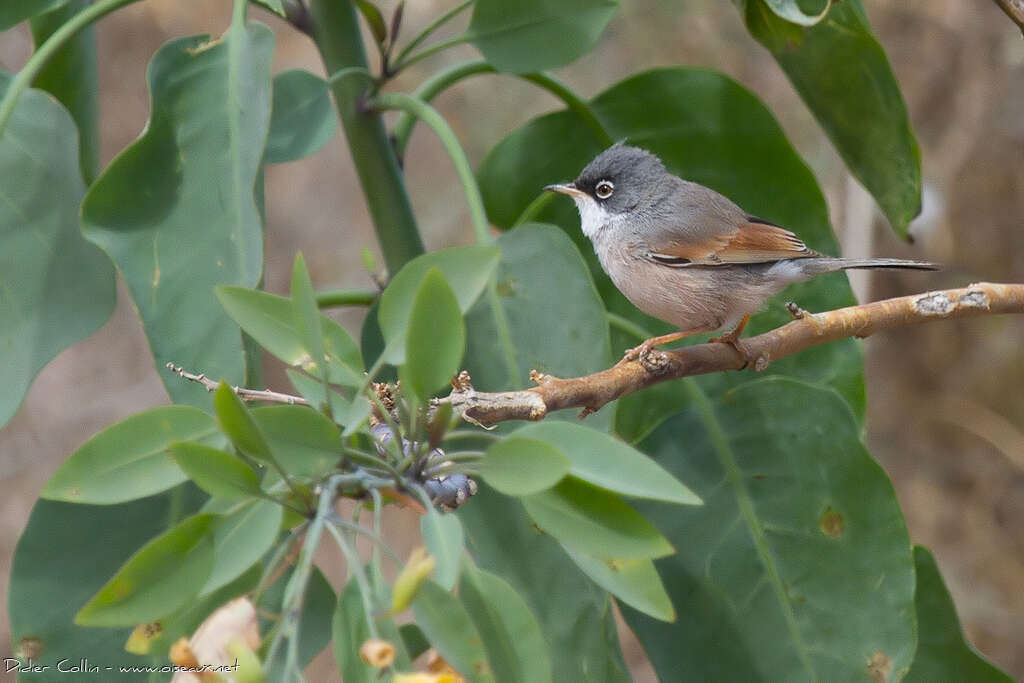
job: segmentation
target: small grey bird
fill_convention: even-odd
[[[790,284],[838,270],[860,268],[898,268],[936,270],[937,264],[901,259],[851,259],[826,256],[808,248],[794,233],[768,221],[752,216],[718,192],[668,173],[660,159],[648,151],[619,143],[599,154],[572,183],[546,186],[547,190],[572,196],[578,208],[583,233],[591,240],[602,266],[619,290],[641,311],[678,327],[679,332],[655,337],[626,352],[624,362],[647,354],[652,348],[684,337],[725,328],[731,331],[711,340],[730,344],[746,357],[738,338],[749,319],[769,298]]]

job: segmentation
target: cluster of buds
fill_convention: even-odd
[[[435,505],[445,511],[452,511],[468,501],[477,491],[477,483],[463,473],[452,473],[423,479],[416,482],[421,484]],[[370,432],[377,450],[381,457],[388,457],[388,445],[393,439],[392,429],[386,423],[378,422],[371,427]],[[415,477],[427,469],[446,463],[444,450],[437,448],[430,451],[424,462],[411,470]],[[418,444],[402,437],[402,454],[407,457],[417,448]]]

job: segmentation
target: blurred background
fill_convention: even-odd
[[[877,213],[871,198],[853,179],[770,55],[750,38],[734,5],[716,0],[625,2],[594,52],[556,74],[588,97],[629,74],[655,66],[688,65],[721,70],[757,94],[777,118],[826,191],[833,224],[846,256],[901,256],[939,261],[949,266],[927,282],[934,290],[979,281],[1024,282],[1024,43],[1020,32],[990,0],[864,0],[869,17],[899,79],[923,154],[924,212],[911,226],[915,244],[900,243]],[[864,342],[869,409],[866,443],[893,479],[913,540],[932,549],[952,593],[969,640],[1013,677],[1024,680],[1024,357],[1024,316],[943,322],[881,334]],[[39,491],[61,462],[88,437],[113,422],[167,400],[126,289],[120,285],[118,310],[99,332],[60,355],[38,377],[15,418],[0,433],[0,656],[11,656],[5,604],[11,556]],[[375,249],[373,230],[341,134],[309,160],[267,168],[266,288],[285,294],[294,252],[303,250],[318,289],[373,285],[360,262],[360,247]],[[122,9],[98,24],[103,167],[141,131],[149,114],[144,67],[157,48],[169,39],[200,33],[218,35],[229,25],[230,2],[151,0]],[[453,126],[474,165],[506,133],[536,115],[560,107],[552,97],[511,77],[473,78],[441,95],[435,104]],[[452,167],[440,144],[422,125],[414,135],[406,156],[408,185],[428,249],[472,243],[468,214]],[[251,14],[277,32],[274,72],[294,67],[324,73],[311,41],[271,15],[254,9]],[[913,293],[898,273],[853,273],[856,295],[863,301]],[[31,38],[23,25],[0,37],[0,68],[16,72],[31,51]],[[407,70],[393,87],[409,91],[440,66],[475,55],[471,47],[459,47]],[[406,6],[403,35],[409,37],[454,2],[421,0]],[[637,644],[624,633],[627,659],[639,682],[655,680]],[[411,513],[389,510],[387,537],[415,539]],[[337,680],[329,653],[313,663],[310,680]],[[268,364],[266,379],[271,388],[288,389],[281,368]],[[336,317],[358,331],[360,311],[342,311]],[[378,3],[389,17],[395,0]],[[341,567],[341,559],[326,556],[327,566]]]

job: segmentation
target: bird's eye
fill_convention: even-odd
[[[596,185],[595,192],[596,196],[600,199],[607,199],[612,195],[614,188],[613,184],[609,181],[603,180]]]

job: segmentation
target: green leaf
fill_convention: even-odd
[[[68,674],[55,671],[60,659],[77,662],[82,658],[132,665],[148,663],[146,659],[123,651],[123,646],[132,628],[101,629],[78,626],[73,623],[74,614],[91,598],[127,559],[154,536],[164,531],[175,506],[186,514],[198,507],[203,496],[194,486],[186,485],[174,491],[119,505],[103,506],[73,504],[42,499],[36,501],[27,525],[19,539],[12,563],[8,611],[14,648],[26,645],[43,650],[34,663],[52,667],[44,672],[20,672],[17,680],[27,683],[56,683],[67,679]],[[104,672],[104,681],[137,683],[139,674]],[[97,530],[113,531],[97,543]]]
[[[387,26],[381,12],[377,6],[367,0],[354,0],[354,3],[365,20],[375,40],[378,45],[383,45],[387,38]]]
[[[860,443],[861,428],[837,393],[788,378],[770,377],[750,382],[714,398],[701,394],[692,381],[691,408],[661,425],[642,445],[653,458],[690,483],[706,504],[684,510],[642,503],[637,506],[673,541],[678,553],[656,564],[677,612],[675,624],[664,624],[625,607],[623,613],[663,678],[682,670],[698,680],[759,680],[770,670],[773,680],[868,681],[870,662],[887,662],[892,680],[898,680],[910,666],[916,644],[913,605],[914,579],[909,537],[890,481]]]
[[[90,25],[81,30],[48,59],[33,81],[33,86],[51,93],[68,110],[75,122],[78,130],[80,169],[86,185],[91,184],[98,170],[99,160],[99,122],[98,81],[95,30],[94,25]],[[36,50],[69,19],[90,4],[89,0],[75,0],[52,11],[37,15],[31,19],[30,25]]]
[[[489,448],[485,457],[476,465],[479,472],[490,485],[502,493],[512,496],[522,496],[540,492],[550,488],[559,482],[570,471],[571,461],[563,451],[547,442],[518,436],[510,436],[495,443]]]
[[[310,276],[301,253],[296,255],[291,282],[291,298],[293,323],[307,355],[312,361],[311,371],[326,380],[325,351],[320,316]]]
[[[216,293],[225,311],[240,327],[270,353],[287,364],[299,367],[308,367],[310,358],[296,329],[290,299],[260,291],[241,287],[224,286],[216,288]],[[345,330],[335,321],[321,314],[320,319],[330,382],[350,386],[362,386],[363,363],[358,347]]]
[[[185,442],[172,442],[169,446],[170,453],[182,471],[202,489],[212,496],[232,500],[241,500],[259,495],[261,491],[258,477],[255,471],[239,458],[221,450],[200,444]]]
[[[552,421],[528,425],[515,432],[519,436],[545,441],[558,447],[568,456],[571,462],[570,474],[605,489],[629,496],[682,504],[701,505],[700,498],[660,466],[644,454],[612,437],[582,425]]]
[[[601,683],[623,683],[632,680],[626,672],[619,645],[613,611],[608,594],[586,578],[553,538],[537,531],[516,499],[504,496],[490,489],[483,483],[472,504],[459,509],[458,515],[466,529],[468,547],[477,563],[505,579],[527,604],[537,619],[551,651],[554,681],[582,681]]]
[[[216,516],[197,513],[149,542],[129,559],[118,571],[75,616],[75,623],[87,626],[126,626],[153,621],[174,611],[197,596],[210,573],[213,562],[213,541],[211,528]]]
[[[495,680],[492,668],[482,644],[481,638],[462,603],[453,595],[434,582],[427,580],[421,587],[413,606],[416,621],[436,650],[450,666],[472,683],[491,682]]]
[[[296,69],[277,74],[273,80],[273,98],[271,122],[263,159],[266,164],[282,163],[300,160],[317,152],[333,138],[338,128],[338,120],[330,98],[327,81],[305,70]]]
[[[222,381],[218,389],[214,391],[214,406],[221,429],[242,453],[261,462],[272,462],[274,459],[267,441],[254,417],[244,403],[226,383]]]
[[[903,237],[908,237],[908,223],[920,212],[922,187],[920,154],[902,95],[883,48],[872,33],[860,0],[833,3],[824,20],[806,29],[798,29],[773,14],[768,5],[780,4],[780,0],[767,4],[762,0],[745,0],[745,17],[749,32],[772,54],[824,129],[853,174],[873,195],[895,231]]]
[[[523,73],[553,69],[570,63],[591,50],[619,5],[613,0],[520,0],[514,4],[497,0],[476,0],[470,25],[465,37],[477,47],[487,60],[500,71]]]
[[[614,558],[660,558],[674,552],[672,546],[651,524],[616,495],[572,477],[567,477],[559,484],[550,490],[525,497],[521,500],[527,512],[541,529],[555,538],[566,548],[599,557]]]
[[[262,568],[254,566],[230,583],[208,594],[196,599],[177,611],[160,619],[160,634],[148,643],[148,653],[152,655],[163,656],[179,638],[191,636],[207,617],[224,604],[251,591],[258,585],[262,572]]]
[[[25,20],[60,7],[66,4],[69,0],[5,0],[0,6],[0,32],[4,31]]]
[[[616,596],[620,601],[645,614],[661,621],[672,622],[676,617],[675,610],[654,565],[653,561],[649,559],[596,558],[586,554],[569,551],[570,556],[579,568],[598,585]]]
[[[458,302],[459,310],[463,313],[467,312],[484,288],[491,274],[497,266],[500,256],[499,250],[493,247],[472,246],[448,248],[422,255],[408,262],[392,279],[379,300],[378,319],[381,331],[388,344],[387,361],[395,365],[403,364],[405,356],[405,333],[413,306],[413,301],[428,271],[433,268],[437,268],[451,288]]]
[[[213,418],[200,410],[186,406],[165,406],[143,412],[111,426],[92,437],[61,465],[40,494],[43,498],[79,503],[112,504],[145,497],[172,488],[188,478],[169,455],[169,444],[174,441],[189,441],[208,444],[223,443]]]
[[[955,607],[932,555],[929,550],[921,546],[914,546],[914,557],[916,576],[915,602],[918,630],[917,650],[910,671],[903,680],[907,683],[929,683],[936,681],[957,679],[977,683],[1010,683],[1013,679],[986,660],[966,641],[956,614]]]
[[[277,460],[285,471],[294,476],[315,480],[336,467],[342,455],[343,446],[338,428],[331,420],[322,414],[307,407],[282,405],[253,408],[250,413],[266,439]]]
[[[283,508],[278,503],[267,500],[249,500],[219,519],[214,530],[213,565],[208,578],[200,591],[201,597],[218,590],[256,565],[277,540],[283,516]]]
[[[324,650],[331,638],[332,619],[337,598],[330,584],[319,569],[314,567],[307,585],[301,608],[302,612],[298,635],[298,666],[303,670],[314,657]],[[270,614],[280,614],[285,587],[293,572],[288,570],[264,594],[258,606],[259,609]],[[266,680],[271,682],[289,680],[285,673],[285,658],[281,652],[276,658],[273,665],[266,672]],[[276,622],[261,624],[261,633],[266,633]]]
[[[494,674],[494,679],[499,683],[543,683],[552,680],[550,656],[538,623],[523,600],[506,581],[498,576],[467,563],[460,585],[459,595],[470,617],[481,637]]]
[[[424,403],[436,391],[447,385],[459,370],[465,347],[465,326],[457,299],[439,269],[431,268],[422,281],[414,299],[406,332],[406,360],[400,369],[403,393],[414,396]]]
[[[79,230],[78,209],[85,191],[80,172],[77,136],[74,123],[66,111],[47,94],[30,88],[22,95],[0,139],[0,292],[0,387],[0,427],[14,415],[35,375],[61,351],[93,333],[110,317],[116,301],[114,270],[108,258],[96,247],[83,239]],[[0,70],[0,95],[6,92],[12,76]],[[13,9],[5,2],[3,12]]]
[[[810,26],[816,24],[822,20],[829,10],[831,0],[816,0],[814,10],[809,12],[804,9],[811,2],[798,2],[798,0],[764,0],[766,6],[779,17],[787,21],[804,26]]]
[[[210,295],[217,284],[256,285],[261,275],[263,255],[261,221],[254,193],[270,117],[270,64],[274,36],[266,26],[257,24],[235,25],[218,41],[202,36],[170,41],[155,54],[146,74],[152,98],[151,116],[143,135],[121,152],[91,187],[81,207],[85,235],[110,255],[129,286],[158,368],[170,361],[187,368],[210,369],[234,384],[244,384],[245,368],[241,336]],[[166,387],[174,402],[209,406],[207,392],[200,386],[162,372]]]
[[[528,385],[531,369],[561,377],[580,376],[606,368],[611,360],[605,311],[582,258],[570,239],[553,225],[522,225],[497,240],[502,254],[501,265],[496,276],[497,301],[500,317],[496,315],[489,297],[478,302],[467,317],[467,349],[465,363],[471,374],[475,388],[490,391],[501,391]],[[592,425],[608,425],[611,411],[602,411],[589,419]]]
[[[372,619],[377,628],[378,636],[394,645],[396,650],[395,667],[400,670],[407,670],[410,666],[410,657],[406,653],[402,637],[393,620],[366,615],[359,586],[355,579],[351,579],[338,598],[332,621],[332,637],[333,651],[342,679],[346,683],[377,683],[380,679],[380,670],[367,665],[361,660],[359,652],[362,643],[371,638],[367,622]]]
[[[442,514],[431,508],[426,515],[421,516],[420,521],[421,534],[428,552],[436,560],[433,576],[437,584],[448,591],[452,591],[458,581],[459,571],[462,562],[464,549],[463,530],[458,518],[453,514]]]

